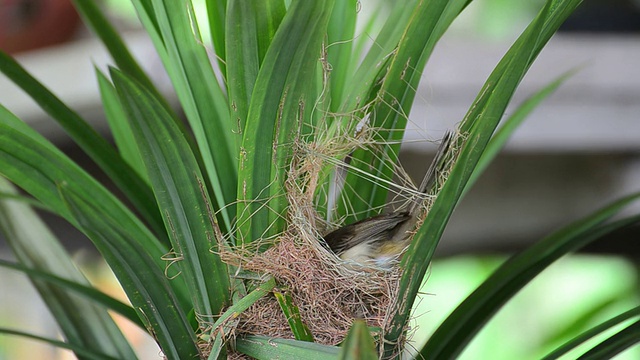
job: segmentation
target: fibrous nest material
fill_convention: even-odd
[[[314,209],[312,201],[322,163],[306,152],[305,156],[294,157],[286,184],[287,196],[289,203],[287,231],[278,237],[267,251],[263,252],[245,248],[221,253],[223,260],[241,270],[273,276],[277,282],[279,291],[288,294],[298,308],[302,322],[307,325],[316,342],[334,346],[343,340],[355,319],[363,319],[371,327],[384,331],[387,314],[395,297],[400,273],[399,269],[380,269],[353,263],[345,263],[323,245],[320,234],[326,226],[316,224],[322,223]],[[248,334],[284,338],[293,338],[292,332],[280,306],[274,296],[265,296],[240,315],[238,325],[235,330],[236,335]]]
[[[287,216],[288,223],[287,230],[271,243],[269,249],[263,252],[257,250],[266,244],[253,244],[247,248],[241,248],[225,251],[221,255],[224,261],[237,268],[239,273],[248,271],[256,274],[272,276],[278,284],[277,292],[288,294],[300,313],[300,320],[308,327],[316,342],[334,346],[343,340],[355,319],[364,319],[371,329],[379,329],[377,336],[384,334],[396,299],[401,272],[399,268],[383,269],[342,261],[326,247],[320,237],[336,224],[326,224],[316,212],[312,202],[325,161],[338,158],[345,148],[353,148],[354,143],[343,142],[321,145],[295,144],[290,170],[285,183],[286,194],[289,204]],[[234,335],[260,335],[276,338],[295,338],[276,298],[271,295],[262,298],[239,315]],[[455,157],[456,149],[452,149],[438,181],[436,195],[447,176]],[[357,148],[367,142],[366,131],[360,131],[354,139]],[[435,197],[428,195],[425,206],[427,210]],[[399,171],[400,178],[408,179],[403,172]]]

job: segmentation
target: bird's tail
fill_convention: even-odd
[[[445,133],[437,150],[435,156],[428,169],[418,189],[418,190],[422,196],[416,196],[409,206],[407,210],[409,214],[415,214],[422,204],[424,200],[423,196],[431,191],[435,185],[438,177],[444,169],[443,168],[445,165],[446,155],[449,151],[454,136],[453,131],[450,130]]]

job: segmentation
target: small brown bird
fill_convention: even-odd
[[[324,236],[324,239],[331,250],[342,259],[383,268],[389,268],[394,265],[410,241],[410,233],[415,226],[419,211],[425,199],[425,195],[432,189],[438,176],[443,169],[445,157],[449,150],[453,136],[451,132],[446,132],[433,160],[419,188],[420,196],[415,196],[407,205],[393,212],[370,217],[342,227]]]

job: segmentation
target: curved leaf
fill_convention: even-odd
[[[34,78],[19,64],[9,56],[0,51],[0,70],[20,87],[35,101],[55,120],[59,123],[72,138],[108,176],[128,198],[154,230],[160,231],[162,224],[157,208],[153,206],[153,196],[149,187],[139,175],[126,163],[109,143],[101,136],[83,119]]]
[[[398,352],[395,347],[404,332],[414,302],[429,264],[448,221],[463,192],[465,187],[521,79],[550,37],[581,1],[577,0],[550,0],[505,55],[489,78],[460,126],[460,131],[463,135],[458,141],[461,148],[450,174],[439,193],[422,225],[415,236],[401,263],[404,270],[400,281],[398,299],[395,304],[394,317],[385,338],[385,357]]]
[[[5,199],[0,201],[0,229],[20,264],[13,264],[0,259],[0,265],[22,271],[26,273],[56,321],[69,344],[90,349],[108,356],[135,359],[136,355],[128,342],[107,311],[105,307],[71,289],[79,289],[109,303],[131,317],[132,321],[139,323],[137,316],[131,308],[91,288],[89,282],[73,263],[70,257],[59,241],[33,210],[25,203]],[[17,193],[16,189],[5,179],[0,176],[0,188]]]
[[[340,351],[338,347],[303,341],[265,337],[261,336],[249,336],[236,339],[236,350],[242,353],[257,359],[271,360],[272,359],[288,360],[311,359],[320,359],[328,360],[337,358]]]
[[[555,350],[551,353],[545,356],[542,360],[554,360],[559,358],[593,337],[621,323],[630,319],[630,318],[640,316],[640,307],[635,307],[589,330],[584,332]]]
[[[75,189],[65,184],[60,184],[60,191],[70,210],[77,219],[79,226],[94,242],[113,271],[146,328],[154,337],[160,346],[165,356],[170,359],[187,359],[201,357],[200,350],[196,343],[196,337],[162,268],[158,267],[155,261],[145,249],[138,244],[135,238],[116,222],[111,216],[101,214],[96,207],[96,201],[87,201],[75,193]]]
[[[253,91],[239,159],[239,168],[237,224],[239,242],[249,243],[259,238],[270,237],[284,230],[283,218],[287,203],[283,189],[293,142],[303,134],[310,120],[315,100],[317,66],[333,0],[307,1],[299,0],[292,3],[277,31],[260,69]]]
[[[421,351],[421,355],[436,359],[455,359],[481,327],[515,294],[537,275],[556,260],[570,252],[574,251],[610,232],[640,221],[640,215],[627,218],[603,225],[602,223],[616,214],[624,207],[640,197],[639,193],[624,198],[550,235],[526,250],[513,257],[501,266],[468,297],[454,311],[438,328]]]
[[[202,171],[206,176],[205,186],[211,186],[215,209],[221,218],[221,227],[226,230],[230,229],[236,200],[237,166],[237,154],[240,138],[236,124],[232,122],[229,113],[229,106],[221,87],[216,78],[201,37],[191,1],[177,1],[151,0],[150,3],[157,20],[162,43],[157,40],[155,46],[168,55],[162,60],[169,75],[196,140],[203,166]]]
[[[340,360],[358,359],[365,360],[375,360],[379,359],[374,340],[369,331],[365,322],[361,320],[356,320],[353,324],[341,346],[341,349],[339,357]]]
[[[74,345],[53,339],[43,337],[39,336],[13,329],[5,328],[0,328],[0,334],[13,335],[19,336],[36,340],[48,343],[56,347],[72,350],[76,354],[83,358],[101,360],[116,360],[121,358],[107,356],[96,352],[92,349]]]
[[[22,265],[9,262],[4,260],[0,260],[0,266],[22,272],[32,278],[70,290],[81,295],[97,304],[99,304],[121,315],[144,330],[146,330],[144,325],[132,307],[90,286],[68,280],[64,278],[56,276],[45,270],[39,270],[26,267]],[[84,322],[91,323],[86,316],[81,316]],[[73,306],[73,309],[77,312],[79,307]],[[41,296],[46,302],[47,296]],[[105,338],[101,338],[101,342],[105,342]]]
[[[145,165],[159,207],[163,215],[167,233],[169,234],[176,256],[180,259],[178,263],[187,286],[197,314],[204,317],[217,315],[229,299],[229,278],[226,264],[222,263],[218,254],[219,244],[224,239],[217,239],[215,235],[211,203],[195,157],[190,148],[184,135],[167,112],[149,92],[117,70],[112,69],[112,77],[121,102],[127,113]]]
[[[580,360],[589,360],[612,359],[618,354],[630,347],[640,342],[640,321],[637,321],[607,339],[578,358]]]

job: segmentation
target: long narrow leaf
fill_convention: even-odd
[[[354,63],[353,44],[354,39],[358,7],[358,0],[343,0],[335,3],[327,30],[327,60],[330,67],[329,77],[330,105],[331,111],[336,112],[340,109],[344,95],[346,84],[352,73],[351,72],[355,67]]]
[[[303,341],[284,339],[275,339],[267,337],[257,336],[249,336],[236,339],[236,350],[259,360],[269,360],[273,359],[288,360],[311,359],[322,359],[324,360],[337,359],[340,348],[333,346],[323,345],[315,343]]]
[[[310,1],[293,1],[278,30],[264,59],[254,87],[242,144],[239,167],[238,195],[240,200],[237,213],[239,236],[240,241],[248,243],[262,237],[270,237],[284,230],[283,216],[287,205],[287,200],[284,196],[284,180],[290,159],[292,145],[309,120],[315,101],[315,82],[319,56],[333,2],[332,0]]]
[[[347,199],[339,201],[337,218],[343,218],[345,214],[348,223],[367,217],[379,212],[387,197],[387,187],[382,184],[392,179],[397,158],[409,114],[423,70],[437,42],[455,18],[467,4],[468,0],[420,1],[408,21],[405,31],[400,38],[398,46],[382,76],[380,88],[374,92],[373,106],[368,126],[375,131],[374,140],[379,146],[373,149],[358,149],[351,156],[351,164],[355,169],[346,176],[344,189],[340,196]],[[366,171],[370,176],[364,177],[356,170]]]
[[[612,359],[618,354],[630,347],[640,342],[640,321],[636,321],[616,334],[610,337],[578,358],[580,360],[589,360]]]
[[[10,200],[1,200],[0,205],[0,229],[16,257],[22,265],[0,261],[0,265],[21,270],[26,273],[55,319],[68,343],[78,346],[92,349],[105,355],[122,358],[136,359],[135,353],[104,307],[85,296],[80,296],[77,292],[69,290],[69,283],[83,290],[92,290],[88,281],[76,267],[68,254],[58,240],[32,209],[26,204]],[[0,177],[0,188],[5,191],[18,192],[4,178]],[[110,303],[131,315],[131,308],[110,298]],[[41,279],[46,276],[61,281],[56,283]],[[100,293],[94,290],[91,294],[98,297]],[[134,312],[133,316],[134,322],[137,317]],[[67,284],[60,286],[60,282]]]
[[[278,291],[274,291],[275,296],[296,340],[314,342],[313,336],[308,327],[302,320],[299,309],[295,304],[290,294]]]
[[[539,104],[549,96],[562,84],[577,71],[575,69],[565,73],[534,94],[519,106],[508,119],[505,120],[502,126],[498,129],[489,142],[478,162],[478,163],[466,185],[465,193],[470,189],[478,178],[497,155],[504,146],[509,138],[518,127]]]
[[[139,175],[126,163],[106,140],[102,137],[83,119],[34,78],[12,58],[0,51],[0,70],[17,85],[21,88],[35,101],[55,120],[62,126],[73,139],[99,166],[128,198],[154,230],[158,231],[163,228],[160,216],[153,204],[153,196],[149,187]]]
[[[204,317],[217,315],[229,299],[229,278],[226,264],[222,263],[218,254],[219,245],[215,235],[211,205],[207,191],[196,160],[183,134],[173,121],[171,117],[150,93],[123,74],[114,69],[111,73],[118,94],[131,122],[131,127],[137,139],[158,205],[163,214],[166,228],[172,242],[174,252],[180,260],[179,265],[187,285],[197,313]]]
[[[119,68],[137,80],[160,98],[160,93],[142,69],[131,53],[121,37],[105,16],[103,11],[100,10],[96,0],[73,0],[74,6],[82,16],[86,25],[87,23],[100,39]]]
[[[120,103],[115,89],[103,73],[98,70],[96,70],[99,87],[106,118],[116,145],[123,158],[145,181],[149,182],[140,153],[137,145],[137,141],[133,134],[126,118],[126,114]]]
[[[270,279],[266,281],[251,292],[236,302],[231,306],[217,319],[212,327],[215,331],[226,322],[237,317],[244,311],[256,302],[271,292],[276,285],[275,279],[271,277]]]
[[[283,0],[253,1],[231,0],[227,5],[225,53],[230,60],[226,66],[227,72],[227,85],[231,115],[238,125],[238,131],[244,129],[247,118],[251,96],[262,61],[277,29],[286,11]]]
[[[630,318],[640,316],[640,307],[635,307],[589,330],[582,333],[544,357],[542,360],[554,360],[559,358],[577,347],[591,338],[621,323],[630,319]]]
[[[106,356],[97,352],[92,349],[74,345],[54,339],[38,336],[30,333],[8,328],[0,327],[0,334],[13,335],[23,337],[48,343],[56,347],[71,350],[76,354],[83,358],[101,360],[116,360],[121,358],[116,357]]]
[[[365,322],[361,320],[356,320],[353,324],[341,346],[341,349],[339,357],[340,360],[358,359],[365,360],[374,360],[379,359],[373,337],[370,334]]]
[[[218,63],[222,73],[225,77],[227,73],[226,66],[226,52],[225,47],[227,0],[205,0],[209,25],[210,33]]]
[[[440,191],[425,220],[415,236],[401,264],[404,269],[400,284],[398,301],[395,306],[397,312],[385,337],[388,341],[384,352],[389,356],[397,351],[395,345],[405,329],[415,298],[444,229],[478,161],[506,108],[510,99],[525,73],[548,40],[564,20],[581,1],[577,0],[550,0],[530,25],[503,58],[489,78],[461,124],[460,130],[464,135],[459,154],[447,180]]]
[[[165,356],[170,359],[186,359],[200,357],[200,350],[196,343],[196,337],[162,268],[158,267],[147,251],[137,244],[136,240],[108,215],[104,216],[98,212],[94,201],[88,202],[76,194],[71,187],[61,183],[60,192],[83,230],[94,242],[115,274],[136,311],[148,330],[154,337],[160,346]]]
[[[31,278],[41,280],[46,283],[55,285],[62,288],[67,289],[79,294],[92,301],[121,315],[144,330],[146,330],[143,323],[137,315],[134,309],[130,306],[120,301],[93,287],[77,282],[68,280],[64,278],[53,275],[51,272],[29,268],[23,265],[3,260],[0,260],[0,267],[11,269],[21,272],[27,275]],[[84,322],[91,323],[91,321],[86,317],[81,316]],[[47,297],[43,296],[42,298],[47,301]],[[100,341],[106,341],[102,337]],[[77,313],[78,308],[74,308]]]
[[[215,209],[221,218],[221,228],[230,229],[236,200],[237,156],[240,139],[237,126],[230,118],[227,100],[216,78],[201,37],[191,1],[174,1],[150,0],[160,29],[161,43],[155,43],[156,47],[166,52],[167,57],[163,59],[164,65],[170,77],[194,135],[204,167],[202,172],[207,176],[205,184],[212,187]]]
[[[633,194],[615,202],[591,215],[572,224],[550,235],[531,247],[512,258],[499,268],[477,289],[440,325],[420,353],[436,359],[453,359],[461,352],[474,335],[501,307],[506,302],[532,279],[557,259],[588,244],[606,234],[639,221],[640,215],[627,218],[603,225],[602,223],[613,216],[630,203],[640,198],[640,194]]]
[[[158,266],[163,267],[162,256],[168,252],[168,248],[155,237],[132,212],[125,207],[118,199],[53,145],[2,106],[0,106],[0,173],[33,196],[54,212],[76,226],[75,217],[71,215],[65,203],[60,196],[58,189],[58,184],[66,184],[72,188],[87,201],[95,202],[100,214],[112,217],[119,225],[133,235],[134,240],[143,247],[157,262]]]

